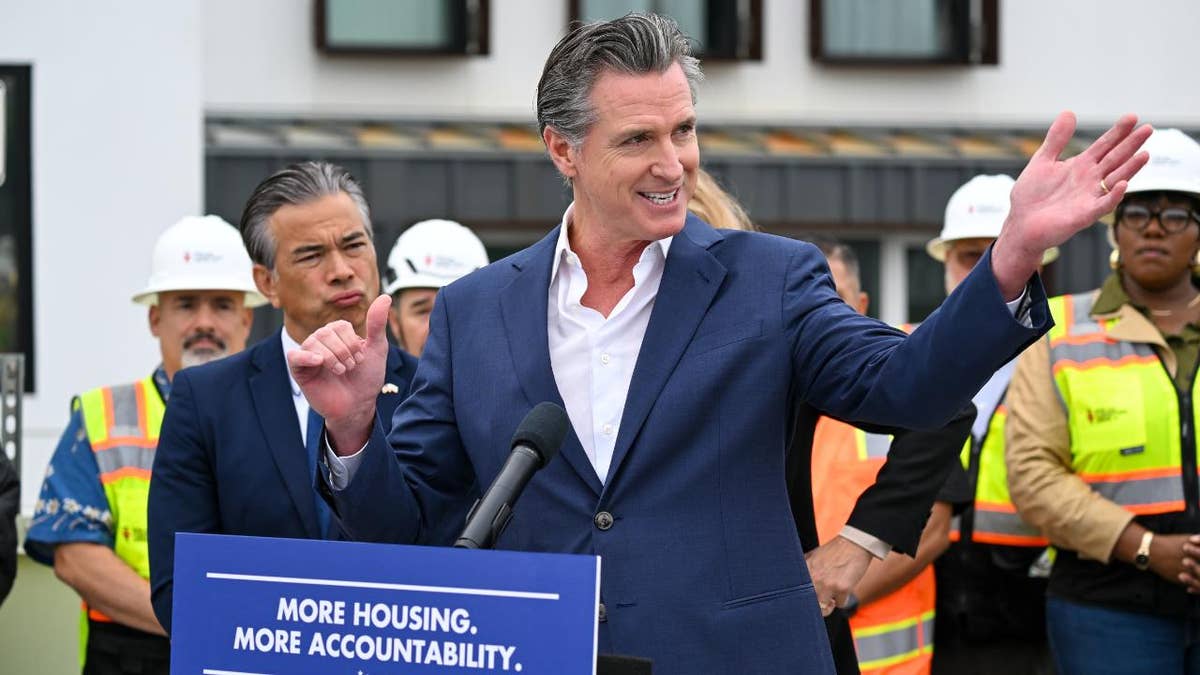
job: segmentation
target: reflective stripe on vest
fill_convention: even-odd
[[[927,567],[911,581],[887,596],[862,606],[850,620],[861,669],[865,672],[899,675],[911,672],[928,672],[932,653],[932,625],[935,603],[935,581],[932,567]],[[832,418],[821,418],[814,433],[812,478],[814,502],[820,540],[824,542],[835,536],[845,524],[859,496],[872,485],[886,459],[891,437],[868,433]]]
[[[863,673],[886,673],[899,672],[904,664],[930,659],[933,651],[933,637],[934,611],[927,611],[919,616],[887,624],[878,625],[867,628],[855,628],[854,641],[860,668]],[[929,672],[926,664],[920,672]]]
[[[980,452],[977,470],[974,477],[975,489],[971,541],[981,543],[1010,546],[1044,547],[1048,545],[1048,540],[1021,519],[1012,503],[1007,484],[1007,471],[1005,461],[1005,428],[1007,416],[1007,409],[1001,402],[992,413]],[[968,438],[960,456],[964,469],[969,472],[971,468],[972,439]],[[951,541],[960,541],[961,516],[956,516],[952,521],[950,537]]]
[[[94,389],[80,395],[73,404],[79,407],[113,518],[114,553],[144,579],[149,579],[149,567],[147,537],[147,503],[151,470],[165,406],[152,376],[132,384]],[[98,621],[112,621],[99,612],[85,608],[88,617]]]
[[[1150,344],[1115,340],[1107,334],[1113,320],[1099,322],[1090,316],[1095,294],[1056,297],[1049,302],[1057,326],[1049,333],[1050,359],[1054,381],[1068,415],[1072,470],[1102,496],[1136,514],[1160,514],[1185,510],[1181,455],[1181,429],[1178,393],[1173,381]]]

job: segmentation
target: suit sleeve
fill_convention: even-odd
[[[17,569],[17,542],[16,521],[20,504],[20,483],[16,470],[4,451],[0,449],[0,603],[1,605],[13,586]]]
[[[885,462],[874,483],[858,499],[847,524],[889,543],[895,550],[915,557],[922,533],[934,502],[942,495],[953,471],[963,472],[958,457],[969,434],[976,412],[973,405],[968,404],[947,425],[931,431],[913,431],[893,428],[894,437]]]
[[[175,533],[180,532],[214,533],[220,531],[221,525],[211,460],[212,432],[205,429],[198,410],[192,384],[187,371],[179,371],[174,378],[152,470],[148,504],[148,536],[151,578],[151,598],[156,617],[169,635],[171,629]]]
[[[793,372],[800,398],[833,416],[855,424],[872,423],[894,427],[934,429],[948,423],[997,369],[1012,359],[1052,325],[1040,280],[1035,276],[1027,290],[1031,293],[1030,328],[1013,318],[992,275],[990,248],[969,276],[941,306],[909,336],[878,321],[857,314],[837,297],[826,263],[816,248],[802,243],[793,254],[785,277],[782,301],[784,327],[791,339]]]
[[[459,435],[454,407],[450,324],[446,293],[439,291],[430,318],[430,332],[415,375],[409,397],[395,410],[390,431],[386,434],[378,418],[356,474],[346,488],[328,495],[344,532],[353,540],[364,541],[449,545],[460,532],[474,492],[474,472]]]

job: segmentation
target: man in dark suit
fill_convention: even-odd
[[[308,162],[287,167],[261,183],[248,201],[241,222],[242,235],[254,265],[255,282],[264,296],[284,313],[283,329],[236,357],[179,373],[175,379],[154,462],[149,501],[149,527],[152,597],[155,612],[163,627],[170,631],[175,532],[194,532],[302,538],[341,538],[340,530],[330,522],[328,507],[316,497],[312,487],[320,423],[288,372],[284,354],[329,321],[342,321],[349,329],[363,331],[367,306],[381,290],[368,208],[360,187],[344,169],[328,163]],[[384,379],[375,388],[374,405],[382,419],[388,419],[409,388],[416,360],[392,346],[385,353]]]
[[[574,200],[559,227],[533,246],[442,289],[433,309],[429,335],[410,397],[398,408],[389,433],[370,403],[384,365],[387,297],[370,307],[365,338],[337,324],[318,329],[288,361],[308,400],[325,415],[332,500],[348,535],[362,540],[414,542],[443,520],[475,485],[489,485],[509,454],[508,433],[540,401],[562,402],[574,427],[559,455],[530,481],[499,547],[602,556],[600,651],[651,657],[656,673],[833,672],[822,616],[842,604],[872,558],[866,542],[839,536],[809,560],[824,576],[813,588],[788,504],[783,464],[797,405],[804,402],[849,421],[928,429],[948,422],[995,369],[1035,339],[1050,323],[1036,269],[1043,249],[1061,242],[1117,203],[1128,177],[1147,160],[1135,151],[1150,132],[1127,117],[1086,151],[1066,162],[1056,160],[1073,133],[1073,118],[1061,115],[1014,190],[1012,216],[997,245],[941,310],[910,336],[856,313],[837,297],[821,252],[809,244],[758,233],[718,231],[685,211],[699,163],[692,86],[700,76],[686,39],[669,19],[636,13],[614,21],[576,27],[553,48],[538,88],[538,117],[552,162],[572,184]]]

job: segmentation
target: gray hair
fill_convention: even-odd
[[[593,86],[600,73],[609,70],[635,75],[664,72],[677,62],[687,78],[693,104],[696,99],[696,87],[703,77],[698,60],[692,56],[689,41],[672,19],[652,13],[632,13],[615,20],[577,25],[557,43],[548,57],[537,90],[536,112],[541,134],[548,125],[578,148],[596,116],[590,98]]]
[[[321,161],[306,161],[292,164],[268,177],[256,187],[246,204],[240,222],[240,228],[245,246],[253,262],[274,270],[277,243],[268,226],[269,219],[283,206],[304,204],[328,196],[346,193],[358,209],[368,236],[373,240],[373,233],[368,206],[361,185],[346,169],[338,165]]]

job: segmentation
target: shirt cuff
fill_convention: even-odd
[[[1006,306],[1016,321],[1026,328],[1032,328],[1032,322],[1030,310],[1032,305],[1029,285],[1027,284],[1019,297],[1010,302],[1006,302]]]
[[[340,457],[333,450],[327,436],[324,436],[327,464],[329,471],[331,488],[335,491],[344,490],[354,478],[362,462],[366,444],[357,452],[351,455]]]
[[[887,557],[892,548],[888,543],[852,526],[846,525],[838,535],[863,548],[876,558],[881,560]]]

